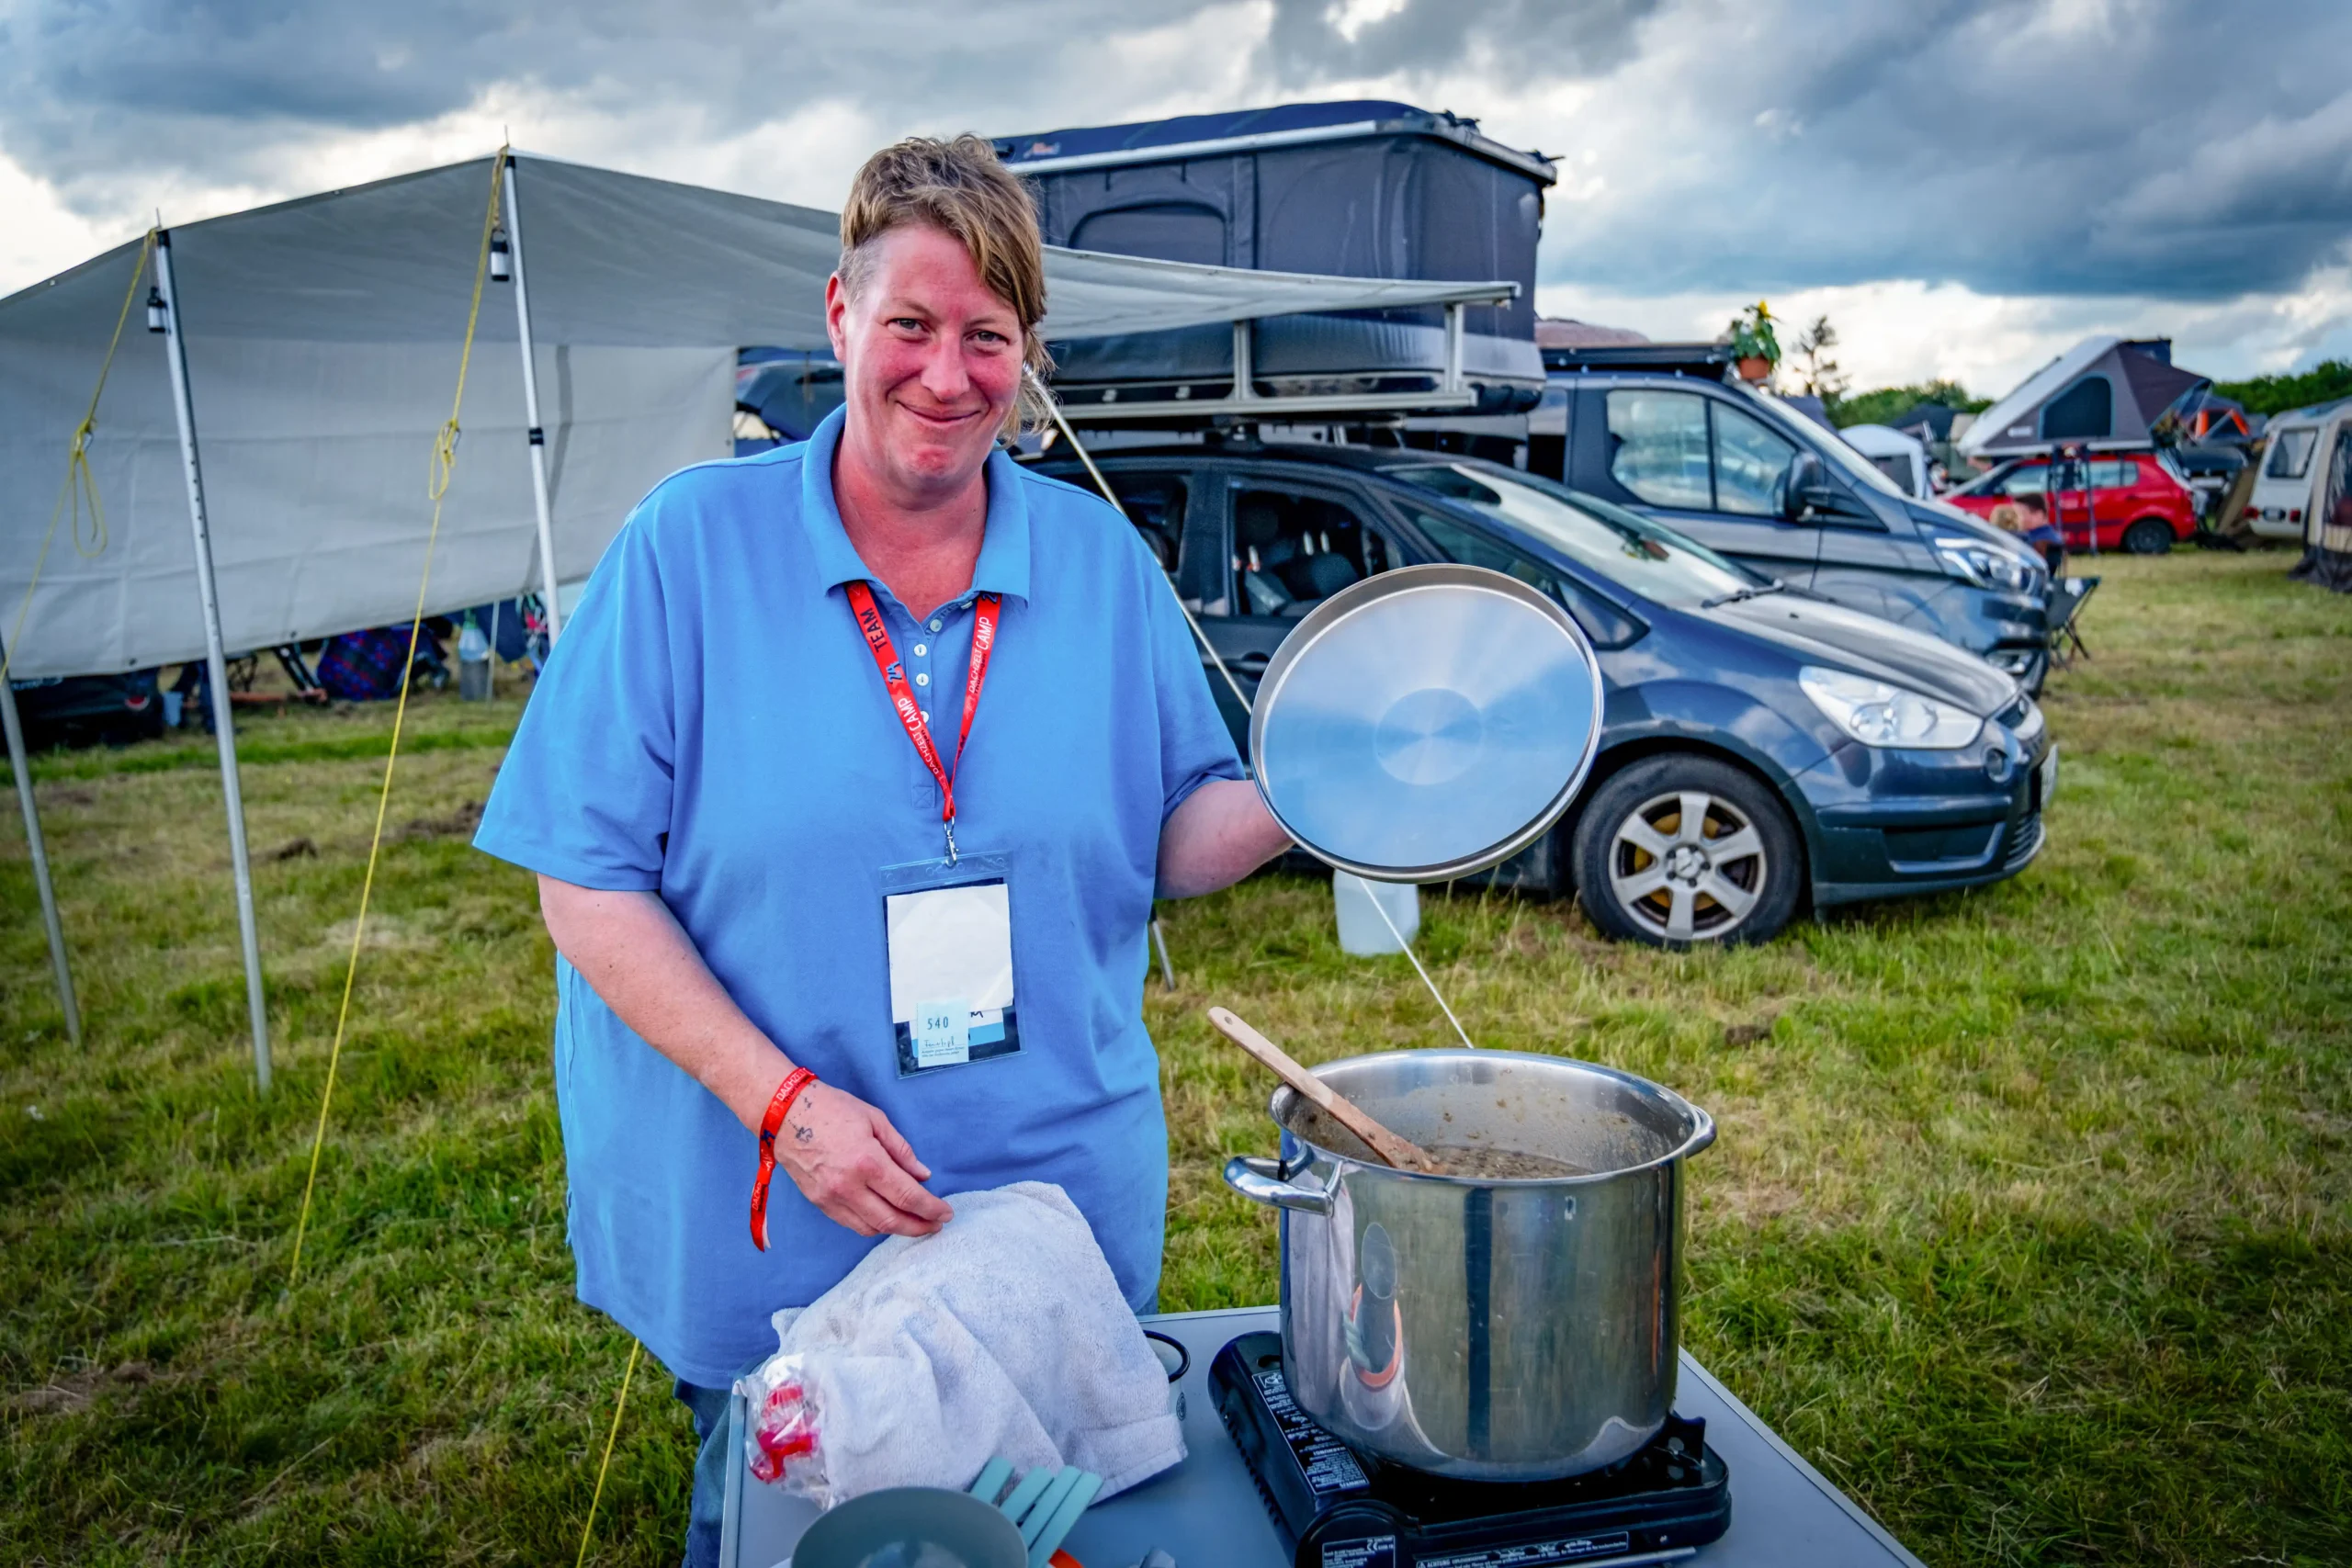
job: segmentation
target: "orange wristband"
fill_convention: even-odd
[[[767,1204],[769,1190],[776,1161],[774,1142],[790,1109],[801,1093],[817,1080],[817,1074],[806,1068],[796,1068],[782,1080],[770,1101],[760,1128],[758,1168],[750,1210],[750,1229],[756,1249],[767,1250]]]

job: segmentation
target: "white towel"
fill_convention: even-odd
[[[951,1197],[956,1218],[932,1237],[888,1237],[811,1306],[776,1313],[779,1352],[735,1386],[750,1399],[753,1471],[827,1506],[870,1491],[902,1484],[967,1488],[989,1459],[1004,1456],[1021,1472],[1036,1465],[1081,1468],[1103,1475],[1105,1497],[1181,1461],[1186,1453],[1163,1370],[1083,1217],[1058,1185],[1025,1182]]]

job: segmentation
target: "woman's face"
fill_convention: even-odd
[[[850,434],[864,459],[880,466],[885,483],[910,491],[933,493],[960,488],[977,475],[1018,396],[1023,358],[1021,324],[1014,310],[986,286],[962,243],[952,234],[926,224],[908,224],[882,235],[864,284],[853,299],[836,275],[827,288],[829,333],[844,374]]]

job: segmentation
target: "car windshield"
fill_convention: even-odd
[[[1388,469],[1388,476],[1414,488],[1456,502],[1556,548],[1570,559],[1655,602],[1677,607],[1690,607],[1756,584],[1759,580],[1693,541],[1633,512],[1564,489],[1540,478],[1464,465],[1425,465]]]
[[[1825,434],[1817,424],[1774,399],[1745,394],[1744,404],[1766,412],[1805,447],[1815,452],[1856,481],[1898,498],[1907,498],[1907,493],[1860,453],[1840,439],[1821,440],[1816,437]]]

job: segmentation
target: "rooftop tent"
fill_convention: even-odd
[[[1000,138],[999,153],[1034,185],[1047,240],[1092,251],[1389,279],[1507,279],[1519,285],[1514,299],[1466,310],[1459,369],[1475,394],[1458,400],[1484,412],[1511,412],[1532,405],[1544,374],[1534,339],[1533,284],[1543,193],[1555,179],[1550,162],[1479,135],[1475,121],[1394,102],[1367,100],[1301,105]],[[1236,396],[1236,346],[1249,357],[1248,387],[1269,395],[1456,395],[1448,372],[1449,337],[1439,311],[1425,309],[1263,321],[1242,338],[1212,328],[1182,333],[1130,333],[1082,342],[1057,333],[1058,380],[1071,407],[1102,418],[1148,387],[1149,401]]]
[[[1953,422],[1957,411],[1941,402],[1929,401],[1917,403],[1883,422],[1888,429],[1907,433],[1920,441],[1946,441],[1951,439]]]
[[[2155,441],[2154,427],[2181,400],[2210,384],[2207,378],[2171,365],[2167,340],[2130,341],[2109,336],[2087,338],[2058,356],[1984,412],[1957,444],[1964,457],[1990,459],[2048,449],[2053,443],[2067,442],[2108,449],[2151,446]]]
[[[427,525],[427,457],[450,407],[495,161],[484,158],[174,228],[171,247],[227,646],[238,650],[402,620],[414,611]],[[556,577],[584,577],[633,503],[665,472],[730,453],[739,346],[823,349],[822,288],[837,256],[837,219],[828,212],[536,157],[518,157],[514,176],[548,468]],[[50,551],[10,667],[24,677],[110,671],[197,658],[206,646],[164,340],[141,329],[141,276],[88,451],[109,532],[107,547],[86,559],[60,541]],[[141,248],[133,242],[0,301],[0,606],[19,604]],[[486,287],[468,376],[462,445],[433,561],[429,614],[499,599],[540,582],[515,307],[506,285]],[[1078,336],[1134,325],[1170,329],[1298,310],[1355,310],[1449,298],[1465,286],[1291,275],[1056,251],[1046,256],[1052,328]]]

